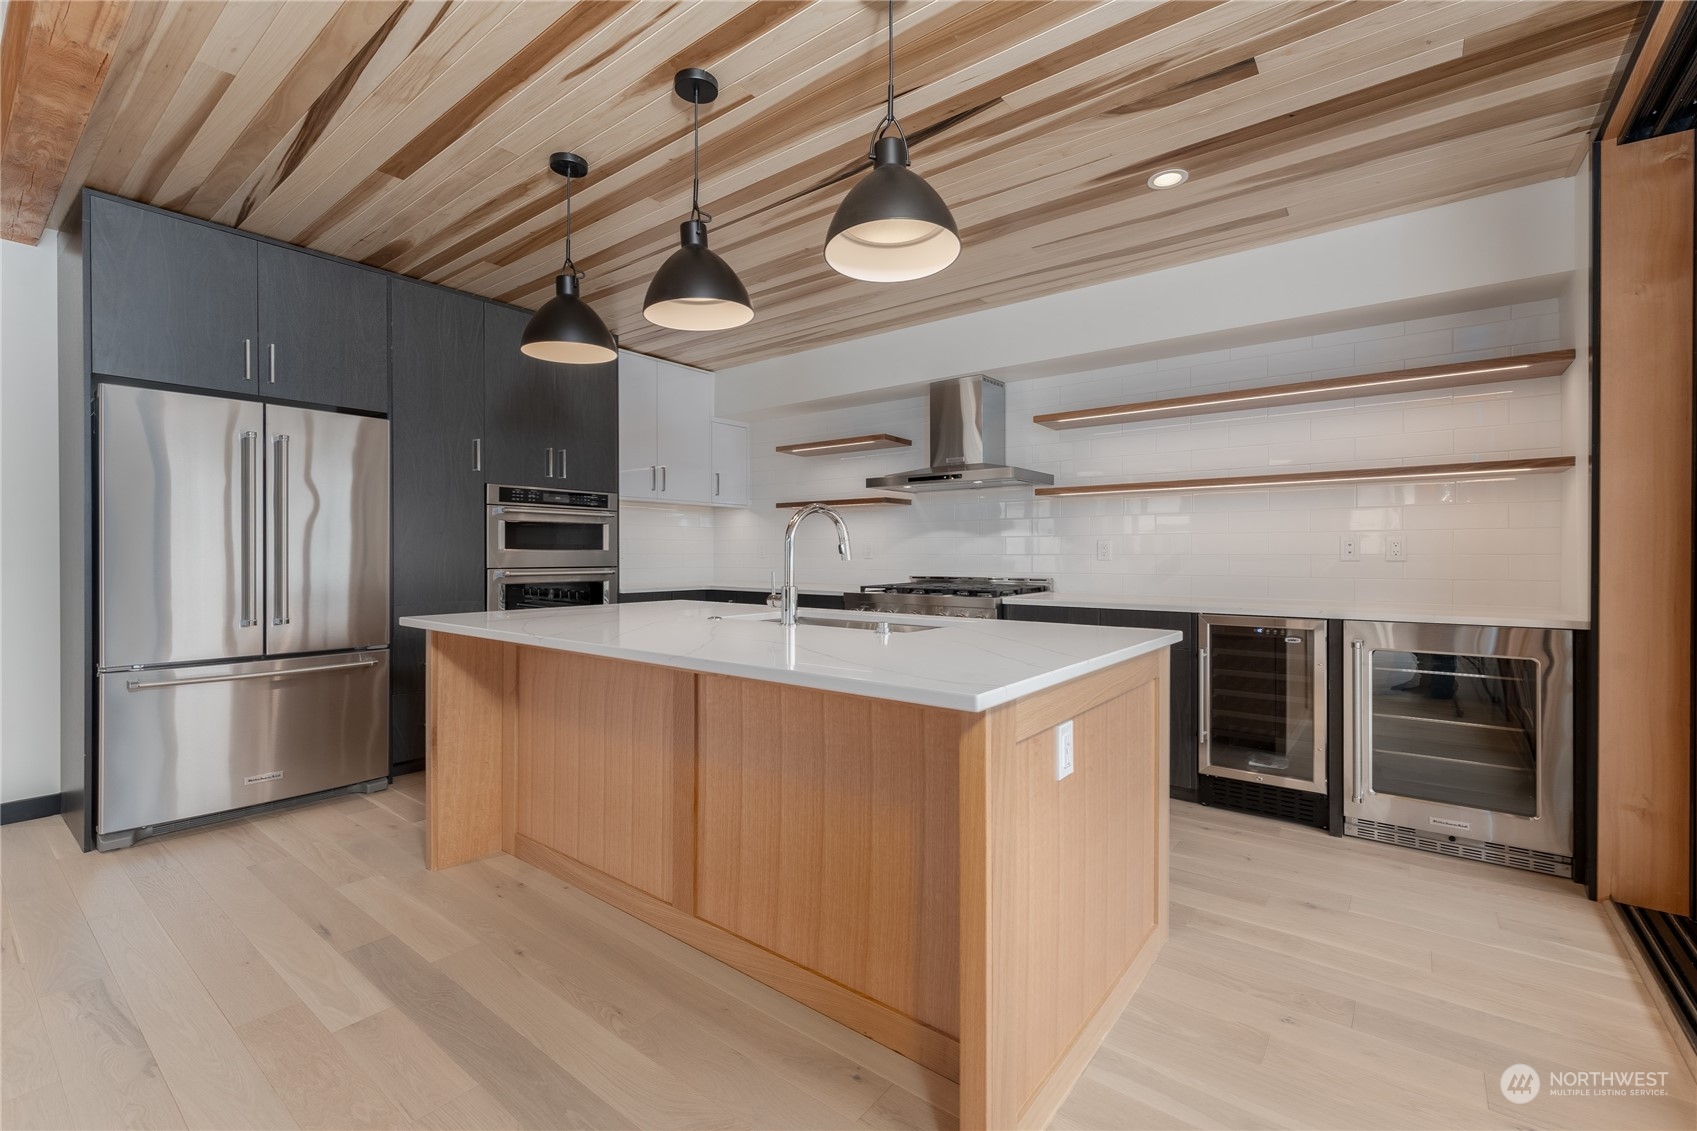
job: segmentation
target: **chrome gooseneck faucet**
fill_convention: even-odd
[[[831,507],[815,503],[807,506],[796,512],[788,522],[784,540],[784,564],[783,585],[779,593],[780,623],[787,626],[795,626],[798,601],[794,570],[794,542],[797,529],[808,516],[816,513],[825,515],[834,523],[838,534],[838,552],[844,561],[852,560],[848,529],[842,517]]]

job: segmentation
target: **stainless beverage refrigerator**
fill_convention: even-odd
[[[105,383],[97,392],[96,605],[97,728],[95,798],[97,846],[115,849],[157,829],[256,805],[386,779],[388,765],[389,523],[389,424],[379,418]]]

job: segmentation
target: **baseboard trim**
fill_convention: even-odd
[[[55,793],[41,796],[0,803],[0,825],[16,823],[60,814],[62,810],[62,794]]]

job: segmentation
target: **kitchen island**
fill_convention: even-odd
[[[589,608],[404,617],[402,624],[428,631],[428,865],[436,870],[504,851],[559,877],[957,1082],[964,1128],[1046,1125],[1151,963],[1167,933],[1167,653],[1179,633],[1119,628],[832,613],[785,628],[770,609],[739,615],[723,604],[680,601]]]

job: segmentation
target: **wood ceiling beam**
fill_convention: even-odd
[[[1671,39],[1675,27],[1691,0],[1661,0],[1640,31],[1635,52],[1628,61],[1628,67],[1603,129],[1601,141],[1616,141],[1630,123],[1638,101],[1654,72],[1661,55]]]
[[[38,242],[110,66],[114,52],[130,12],[130,0],[10,0],[0,41],[0,216],[0,238],[33,245]]]

